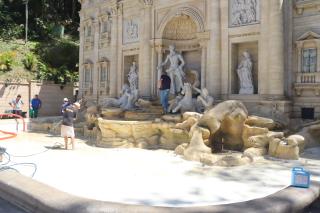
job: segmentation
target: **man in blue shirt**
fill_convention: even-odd
[[[160,78],[158,82],[158,86],[160,91],[160,100],[163,110],[163,114],[167,114],[168,112],[169,102],[168,104],[169,98],[169,93],[171,84],[171,80],[169,76],[165,73],[163,71],[163,73]]]
[[[30,118],[37,118],[38,116],[39,109],[41,108],[42,104],[41,100],[39,99],[38,95],[35,95],[33,99],[31,100],[30,107]]]

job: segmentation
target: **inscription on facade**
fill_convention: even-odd
[[[123,42],[125,43],[129,43],[138,42],[139,40],[139,24],[138,20],[134,19],[129,19],[131,20],[126,20],[124,21],[123,38]]]
[[[260,11],[260,0],[229,0],[229,6],[230,4],[229,14],[230,26],[233,27],[242,26],[246,25],[259,23]]]

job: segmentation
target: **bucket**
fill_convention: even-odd
[[[297,187],[308,188],[309,188],[310,184],[310,174],[309,172],[304,170],[303,168],[299,167],[295,167],[292,169],[291,182],[291,186]]]

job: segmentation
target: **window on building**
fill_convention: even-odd
[[[91,26],[87,26],[86,33],[87,38],[88,37],[91,36]]]
[[[107,79],[107,69],[105,65],[102,65],[100,71],[100,80],[101,82],[105,82]]]
[[[90,66],[85,66],[84,75],[84,82],[88,83],[89,82],[91,81],[91,73]]]
[[[108,21],[104,21],[102,24],[102,33],[105,33],[109,31],[109,26],[107,25],[109,25]]]
[[[302,71],[303,72],[316,72],[317,66],[317,49],[315,48],[307,48],[309,49],[305,49],[301,50],[303,51],[302,58],[303,56]]]
[[[304,119],[309,119],[313,120],[315,117],[314,108],[301,108],[301,118]]]

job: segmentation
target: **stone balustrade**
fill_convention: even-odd
[[[296,78],[296,83],[320,83],[320,72],[313,72],[309,73],[297,73]]]

